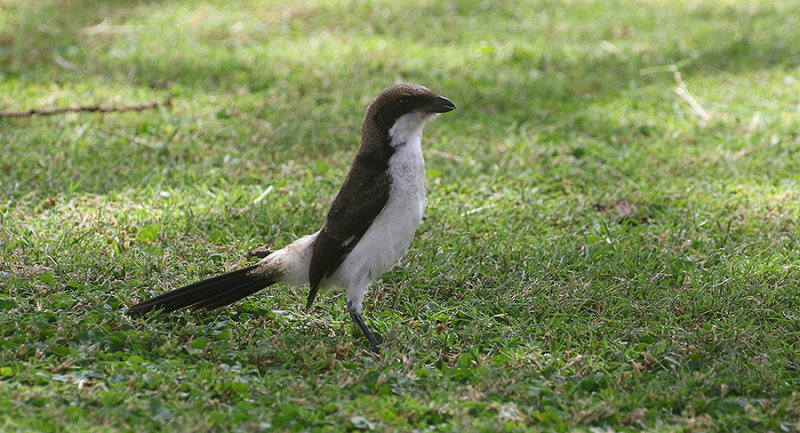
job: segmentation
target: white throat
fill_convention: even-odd
[[[427,121],[439,116],[435,113],[428,113],[420,111],[414,111],[398,118],[388,132],[391,139],[390,145],[394,148],[405,144],[420,143],[422,137],[423,129]]]

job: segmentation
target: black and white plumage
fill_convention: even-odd
[[[154,310],[172,311],[184,308],[199,308],[212,309],[230,304],[273,284],[310,285],[306,308],[311,306],[319,290],[336,287],[346,289],[347,308],[352,319],[364,333],[374,351],[378,351],[378,342],[363,319],[363,302],[369,284],[392,268],[404,255],[421,220],[426,203],[424,163],[421,145],[424,123],[440,114],[455,109],[454,103],[422,86],[411,84],[398,84],[385,89],[368,106],[361,131],[361,143],[347,177],[331,205],[323,228],[316,233],[302,237],[279,250],[269,253],[257,264],[185,286],[130,307],[128,311],[139,312]]]

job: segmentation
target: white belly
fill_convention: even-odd
[[[392,186],[385,206],[352,250],[331,277],[322,279],[320,289],[334,287],[344,288],[353,293],[363,293],[368,284],[392,268],[405,254],[421,221],[426,204],[424,160],[421,148],[421,142],[423,122],[412,118],[409,122],[398,121],[390,132],[395,150],[389,161],[389,173],[392,178]],[[280,269],[280,274],[275,278],[280,282],[296,285],[307,284],[314,239],[319,232],[302,238],[263,259],[264,269]]]
[[[403,145],[399,146],[389,161],[389,173],[392,178],[392,185],[387,203],[368,229],[331,278],[327,285],[348,288],[367,284],[392,268],[405,254],[421,221],[426,204],[424,161],[421,149],[421,130],[418,136],[414,136]]]

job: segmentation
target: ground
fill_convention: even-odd
[[[151,1],[1,0],[0,5],[0,111],[171,101],[171,105],[140,111],[0,118],[0,431],[686,431],[797,431],[800,427],[800,208],[800,34],[796,30],[800,6],[794,1],[348,1]],[[124,307],[168,289],[248,264],[247,250],[278,247],[317,228],[355,153],[363,108],[375,94],[399,80],[421,83],[453,100],[459,108],[426,127],[425,142],[429,203],[423,223],[403,263],[374,284],[366,303],[366,319],[384,342],[378,357],[351,328],[342,293],[323,293],[310,311],[304,311],[305,290],[277,286],[221,311],[131,317]]]

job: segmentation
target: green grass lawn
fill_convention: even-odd
[[[0,112],[90,104],[121,105],[171,99],[171,107],[128,113],[82,113],[0,120],[0,431],[585,431],[597,432],[800,431],[800,137],[800,4],[793,1],[358,1],[210,1],[0,0]],[[276,286],[221,311],[130,317],[125,306],[193,281],[248,264],[246,251],[261,246],[277,248],[317,228],[355,153],[363,110],[374,94],[399,80],[421,83],[453,100],[459,108],[428,126],[425,136],[429,201],[425,218],[403,263],[374,284],[366,303],[366,320],[384,341],[382,354],[372,356],[364,339],[353,333],[341,293],[327,293],[306,313],[305,290]],[[628,199],[631,209],[613,204]]]

